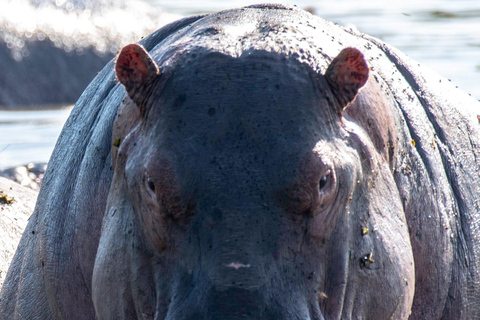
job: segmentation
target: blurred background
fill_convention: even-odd
[[[94,76],[116,53],[125,44],[136,41],[162,26],[183,16],[214,12],[224,9],[243,6],[266,1],[235,0],[231,1],[211,0],[193,1],[181,0],[0,0],[0,171],[29,163],[46,163],[64,122],[67,118],[75,101]],[[296,1],[273,1],[298,7],[345,26],[354,26],[360,31],[377,37],[400,49],[412,58],[436,71],[479,100],[480,92],[480,0],[404,0],[400,1],[360,0],[300,0]],[[28,174],[29,167],[23,166]]]

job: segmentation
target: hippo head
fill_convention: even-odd
[[[313,53],[299,55],[286,51],[247,47],[231,52],[205,43],[197,34],[189,45],[179,40],[169,48],[148,53],[137,44],[127,45],[118,56],[115,69],[117,77],[127,92],[114,125],[112,154],[114,171],[93,278],[93,296],[98,319],[161,319],[176,320],[221,319],[406,319],[411,306],[414,282],[412,253],[402,207],[389,164],[388,155],[377,147],[379,136],[373,137],[348,110],[356,106],[355,98],[368,106],[370,89],[358,92],[367,82],[369,70],[361,51],[346,47],[333,59],[322,57],[328,67],[323,69]],[[206,30],[203,35],[218,36],[218,31]]]

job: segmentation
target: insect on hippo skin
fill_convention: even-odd
[[[438,76],[420,66],[395,49],[374,38],[344,28],[297,9],[276,5],[259,5],[202,16],[191,17],[162,28],[141,42],[123,47],[115,62],[108,64],[81,96],[64,128],[49,165],[36,206],[8,274],[1,296],[0,312],[5,319],[117,319],[190,320],[273,319],[277,320],[364,319],[480,319],[479,231],[480,159],[480,126],[477,119],[480,103]]]

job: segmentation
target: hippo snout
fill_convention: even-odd
[[[265,309],[265,303],[261,293],[257,290],[238,288],[211,287],[205,295],[205,301],[195,306],[183,307],[179,306],[171,308],[172,312],[167,315],[166,320],[180,320],[218,319],[253,319],[260,318]],[[180,296],[177,300],[183,300]]]
[[[221,287],[211,287],[206,295],[206,300],[202,304],[191,307],[184,307],[176,306],[167,316],[164,320],[199,320],[203,319],[216,320],[258,319],[273,320],[290,320],[294,319],[305,320],[324,320],[318,308],[310,308],[303,299],[298,300],[292,299],[292,296],[287,296],[283,304],[279,304],[274,297],[275,293],[269,291],[266,287],[258,289],[249,289],[234,287],[227,288]],[[178,300],[183,299],[179,296]]]
[[[306,290],[298,290],[297,283],[301,281],[302,273],[287,264],[281,265],[277,264],[274,256],[252,250],[247,250],[252,244],[245,243],[243,251],[230,249],[222,254],[217,253],[210,256],[210,252],[205,252],[193,269],[189,269],[187,265],[177,267],[172,288],[174,292],[168,305],[165,317],[158,317],[159,320],[207,320],[260,319],[290,320],[294,319],[303,320],[322,320],[324,316],[320,309],[320,302],[319,297],[315,289]]]
[[[252,244],[257,242],[253,232],[238,234],[232,237],[232,232],[227,232],[231,237],[218,237],[212,242],[224,244],[216,251],[214,245],[211,251],[206,250],[199,259],[193,269],[178,267],[173,286],[175,292],[169,305],[165,320],[236,319],[300,319],[304,320],[317,319],[324,319],[320,312],[317,296],[306,298],[304,293],[295,293],[295,271],[287,266],[279,267],[275,262],[275,257],[265,252],[259,252],[257,247]],[[292,277],[287,279],[279,272],[279,268],[287,271]],[[236,240],[244,245],[235,245]],[[251,241],[245,241],[248,237]]]

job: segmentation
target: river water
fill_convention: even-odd
[[[353,25],[361,31],[377,37],[397,47],[416,60],[455,82],[459,87],[480,99],[480,0],[410,0],[394,1],[368,0],[364,1],[346,0],[327,1],[317,0],[300,0],[298,1],[275,1],[310,9],[323,18],[345,25]],[[0,112],[0,169],[30,162],[47,162],[62,126],[72,107],[54,111],[12,112]],[[145,0],[170,12],[185,15],[205,13],[262,2],[246,0],[205,0],[201,1],[175,0]]]
[[[71,106],[60,110],[32,111],[0,111],[0,170],[12,166],[34,162],[47,162],[63,125],[71,111]]]

